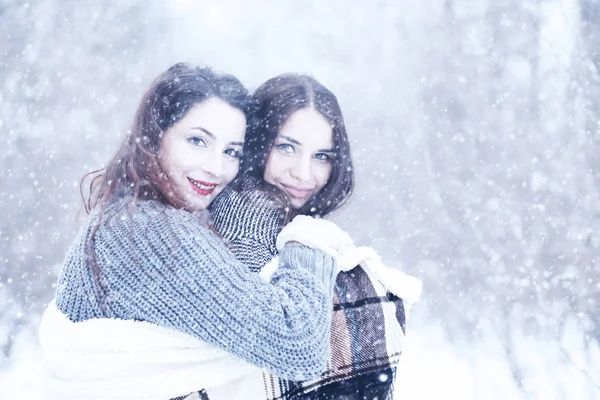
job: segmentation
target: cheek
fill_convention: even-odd
[[[319,188],[319,189],[325,186],[331,176],[332,170],[332,165],[330,164],[325,164],[327,165],[323,165],[316,169],[315,174],[315,179]]]
[[[185,144],[177,143],[170,143],[161,150],[161,158],[164,168],[171,174],[176,172],[180,172],[188,167],[192,164],[192,160],[198,157]]]
[[[227,160],[227,163],[224,170],[223,177],[223,184],[226,185],[230,183],[237,175],[239,170],[239,163],[240,162]]]
[[[265,171],[263,179],[267,182],[273,184],[275,183],[276,178],[278,178],[281,173],[283,161],[279,155],[274,151],[272,151],[268,159],[265,167]]]

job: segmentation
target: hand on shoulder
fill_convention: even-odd
[[[348,234],[334,223],[328,220],[302,215],[298,215],[291,222],[284,227],[277,237],[277,250],[281,251],[287,242],[298,242],[312,248],[318,249],[336,258],[339,258],[343,249],[354,246],[353,242]]]

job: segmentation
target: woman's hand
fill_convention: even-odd
[[[287,244],[293,242],[300,243],[312,248],[318,249],[334,257],[339,262],[345,249],[354,248],[353,242],[349,235],[334,223],[324,219],[317,219],[309,216],[299,215],[294,218],[290,223],[286,225],[278,235],[276,244],[278,252]]]

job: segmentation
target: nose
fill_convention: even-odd
[[[216,178],[220,178],[223,173],[223,162],[222,155],[220,151],[214,151],[209,154],[204,161],[203,167],[203,171],[212,176]]]
[[[297,161],[290,169],[290,175],[297,180],[301,182],[309,182],[311,178],[312,174],[310,159],[306,158],[302,158],[297,160]]]

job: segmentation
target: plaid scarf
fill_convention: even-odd
[[[331,356],[326,371],[318,378],[308,381],[296,382],[279,379],[267,372],[262,372],[266,391],[265,399],[269,400],[302,398],[308,394],[322,389],[332,383],[342,381],[361,380],[361,376],[366,374],[378,378],[374,372],[390,370],[398,364],[403,347],[405,328],[405,311],[402,299],[384,289],[381,283],[369,276],[368,271],[359,266],[351,271],[340,273],[336,282],[331,339]],[[379,386],[388,386],[387,392],[391,396],[393,380],[390,376],[385,382],[379,382]]]

